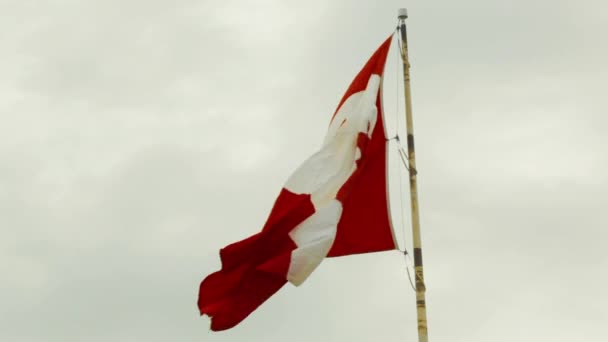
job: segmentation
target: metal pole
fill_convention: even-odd
[[[422,254],[418,200],[417,185],[417,173],[415,155],[414,137],[412,111],[411,91],[410,82],[410,66],[408,54],[408,49],[406,29],[407,9],[400,9],[398,15],[401,40],[401,54],[403,65],[406,118],[409,173],[410,195],[412,227],[414,255],[415,275],[416,299],[418,331],[419,342],[428,342],[428,336],[425,294],[426,290],[424,282]]]

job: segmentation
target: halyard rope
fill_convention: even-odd
[[[405,217],[403,198],[404,194],[401,168],[398,165],[399,193],[400,208],[403,234],[403,250],[401,252],[404,256],[406,269],[409,282],[413,290],[417,291],[413,283],[410,271],[410,266],[408,262],[409,255],[407,251],[406,242],[407,244],[406,235],[407,235]],[[395,103],[396,101],[395,108],[396,125],[394,138],[388,140],[396,140],[397,151],[404,166],[409,171],[408,162],[407,163],[408,157],[400,142],[399,135],[400,120],[399,119],[399,82],[397,81]],[[396,63],[396,81],[399,80],[399,74],[400,72],[399,63]],[[399,39],[397,39],[397,45],[399,49],[399,54],[401,54],[401,45]],[[395,34],[399,31],[398,25]]]

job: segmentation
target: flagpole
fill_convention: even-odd
[[[424,282],[420,225],[417,183],[417,172],[415,154],[413,123],[410,78],[410,66],[408,54],[408,49],[406,27],[407,9],[399,9],[398,15],[400,35],[401,39],[401,55],[403,64],[404,82],[406,124],[407,128],[407,138],[409,173],[410,193],[411,213],[413,240],[415,273],[416,301],[417,312],[418,336],[419,342],[427,342],[428,338],[425,294],[426,290]]]

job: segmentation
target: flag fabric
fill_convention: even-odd
[[[230,245],[220,250],[221,269],[205,278],[200,285],[198,303],[200,314],[211,317],[211,329],[217,331],[231,328],[239,323],[289,281],[298,287],[325,258],[395,249],[396,245],[390,221],[387,184],[387,140],[382,108],[381,81],[392,35],[378,48],[352,82],[339,104],[331,120],[327,134],[319,151],[306,160],[289,178],[276,200],[262,231],[248,238]]]

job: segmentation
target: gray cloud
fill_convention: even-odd
[[[0,339],[10,341],[147,341],[186,340],[242,341],[416,339],[414,297],[408,283],[402,256],[395,252],[327,260],[299,289],[288,285],[234,330],[218,334],[207,332],[207,318],[199,318],[195,305],[199,280],[219,267],[217,249],[260,230],[276,195],[291,171],[320,144],[330,115],[354,74],[394,27],[399,3],[307,2],[129,1],[52,1],[41,4],[13,1],[0,2],[0,272]],[[598,1],[520,1],[501,4],[470,0],[456,3],[411,3],[409,24],[416,131],[431,340],[474,341],[532,339],[605,341],[607,312],[604,241],[608,238],[603,207],[608,188],[605,127],[607,107],[604,94],[608,48],[604,42],[606,4]],[[399,90],[396,52],[386,65],[385,110],[393,128]],[[392,162],[393,204],[399,206],[398,165]],[[399,236],[409,247],[410,233],[398,227]],[[400,210],[395,210],[395,221],[401,222]]]

